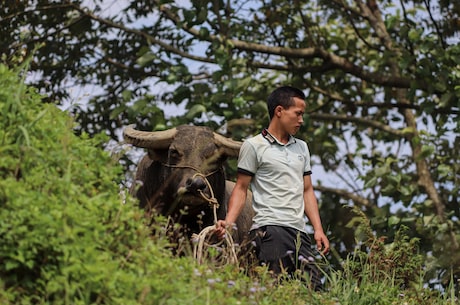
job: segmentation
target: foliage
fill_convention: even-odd
[[[36,91],[21,84],[17,74],[7,70],[4,65],[0,65],[0,107],[3,114],[0,123],[1,152],[0,156],[0,219],[0,237],[2,241],[0,248],[0,304],[159,304],[175,295],[172,304],[183,304],[195,290],[193,277],[194,264],[188,258],[171,258],[165,240],[150,236],[150,232],[144,225],[142,212],[137,209],[132,201],[122,202],[117,184],[122,172],[116,161],[111,159],[101,146],[107,137],[75,136],[73,132],[74,123],[67,114],[53,105],[42,105],[40,96]],[[186,288],[170,285],[179,277],[190,285]]]
[[[23,85],[17,74],[0,64],[0,108],[5,115],[0,121],[0,216],[2,220],[0,224],[0,303],[5,304],[221,304],[378,304],[453,304],[455,296],[441,295],[416,287],[399,287],[387,277],[376,277],[368,271],[379,267],[381,259],[363,261],[359,277],[355,277],[356,268],[343,267],[343,271],[331,271],[326,284],[328,290],[318,294],[307,289],[302,281],[295,280],[277,285],[264,267],[258,267],[256,276],[251,277],[234,266],[214,267],[211,261],[199,266],[188,256],[176,257],[171,255],[167,238],[161,228],[166,225],[165,220],[155,219],[155,235],[151,235],[152,230],[145,225],[143,213],[137,209],[129,196],[122,201],[117,184],[122,170],[101,146],[106,137],[75,136],[73,129],[75,124],[68,114],[51,105],[41,103],[41,96],[32,88]],[[403,237],[394,250],[387,253],[409,253],[414,245]],[[418,258],[406,256],[401,260],[411,266],[418,264]],[[404,268],[396,268],[394,278],[399,279],[398,271]]]
[[[389,244],[385,244],[386,236],[376,237],[371,228],[369,222],[363,212],[356,208],[354,210],[356,217],[350,221],[349,226],[355,227],[357,234],[357,239],[361,238],[360,242],[363,249],[359,249],[353,253],[353,257],[349,261],[349,270],[354,278],[358,278],[366,276],[368,282],[377,283],[383,280],[391,280],[393,285],[398,288],[407,288],[414,284],[418,284],[417,282],[420,278],[423,266],[423,258],[418,252],[418,244],[419,240],[416,238],[409,239],[407,235],[407,227],[403,227],[398,230],[394,238],[394,241]]]
[[[304,126],[298,136],[308,141],[313,158],[315,189],[320,192],[322,218],[340,258],[345,258],[355,247],[353,230],[344,226],[353,216],[343,210],[343,205],[358,205],[369,218],[376,233],[394,240],[401,225],[407,226],[411,238],[419,238],[420,251],[427,263],[426,284],[445,286],[451,278],[460,279],[460,197],[459,126],[460,90],[460,55],[459,32],[460,2],[451,0],[373,1],[202,1],[138,0],[126,2],[90,1],[63,1],[6,1],[0,10],[0,51],[3,63],[14,64],[33,54],[29,81],[35,83],[49,102],[68,104],[77,121],[76,131],[92,135],[104,132],[117,140],[118,129],[129,123],[136,123],[139,129],[152,130],[185,123],[204,124],[223,131],[239,140],[260,130],[268,120],[264,102],[268,93],[279,84],[290,84],[305,89],[309,103]],[[71,93],[76,88],[93,89],[85,102],[76,100]],[[166,112],[171,107],[185,109],[185,113]],[[334,265],[341,261],[333,257]]]
[[[457,303],[457,298],[449,293],[455,289],[452,285],[448,288],[448,292],[443,296],[437,291],[424,288],[423,279],[424,268],[423,263],[423,257],[418,251],[419,240],[415,238],[409,239],[406,228],[399,229],[393,241],[389,242],[385,236],[376,236],[371,227],[369,220],[359,208],[353,207],[352,212],[355,216],[348,225],[355,228],[355,233],[358,244],[353,252],[343,261],[339,270],[333,270],[327,277],[330,288],[329,292],[331,298],[336,298],[339,304],[453,304]]]

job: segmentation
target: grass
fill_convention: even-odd
[[[391,244],[384,244],[385,239],[373,235],[364,217],[358,225],[367,233],[367,239],[363,242],[347,258],[342,261],[340,268],[333,268],[324,257],[321,261],[321,269],[324,273],[325,290],[321,292],[315,292],[309,289],[301,276],[288,280],[273,277],[265,266],[248,265],[246,261],[240,262],[239,266],[233,265],[222,266],[221,259],[216,256],[216,247],[210,248],[211,254],[205,255],[206,259],[201,265],[192,259],[194,266],[191,283],[187,277],[177,278],[175,285],[183,288],[191,285],[194,292],[186,302],[172,295],[166,304],[268,304],[273,305],[282,304],[371,305],[390,305],[394,304],[409,305],[452,305],[458,303],[458,297],[452,284],[443,291],[429,289],[424,286],[423,262],[417,252],[417,241],[408,239],[404,233],[406,229],[402,228]],[[191,260],[192,255],[185,254],[185,258]],[[220,251],[225,253],[225,248]]]

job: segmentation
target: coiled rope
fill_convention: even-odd
[[[214,221],[214,225],[206,227],[198,234],[194,233],[192,236],[193,250],[193,256],[201,265],[206,257],[211,257],[217,265],[238,264],[238,261],[232,236],[229,230],[227,229],[223,239],[216,243],[209,242],[211,239],[216,228],[217,220],[217,211],[219,204],[214,195],[214,192],[206,176],[198,172],[194,174],[193,178],[199,176],[203,178],[210,191],[210,198],[200,189],[199,192],[203,199],[207,201],[213,207]],[[215,249],[215,251],[209,250],[211,249]]]

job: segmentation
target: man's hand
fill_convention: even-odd
[[[318,251],[320,251],[322,255],[324,255],[328,253],[330,249],[330,246],[328,238],[326,236],[323,231],[315,231],[314,237],[316,242]]]
[[[223,239],[225,236],[227,230],[226,230],[228,226],[226,221],[224,220],[218,220],[216,224],[216,227],[214,233],[219,239]]]

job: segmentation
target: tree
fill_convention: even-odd
[[[68,86],[98,85],[102,93],[92,95],[88,104],[72,107],[82,130],[92,134],[104,130],[116,139],[116,128],[135,121],[140,129],[160,129],[183,123],[206,124],[216,129],[226,123],[227,133],[235,138],[242,138],[259,130],[267,123],[265,100],[269,92],[279,84],[289,84],[305,89],[309,103],[304,126],[299,136],[308,140],[316,167],[325,172],[315,187],[320,192],[322,215],[335,244],[343,256],[355,246],[353,228],[343,229],[352,217],[343,206],[352,205],[360,207],[372,221],[373,229],[391,239],[400,225],[410,226],[413,236],[421,239],[420,249],[426,256],[430,279],[460,278],[459,242],[460,238],[459,171],[460,46],[458,42],[458,25],[460,18],[460,3],[452,0],[433,2],[425,0],[392,2],[371,0],[296,1],[209,1],[193,0],[184,4],[180,1],[129,1],[117,14],[109,14],[101,1],[88,2],[80,1],[48,1],[10,2],[2,7],[1,48],[4,63],[19,61],[39,45],[33,56],[32,70],[40,74],[36,84],[48,95],[50,102],[62,103],[69,95]],[[181,105],[188,111],[184,114],[165,118],[163,103]]]

